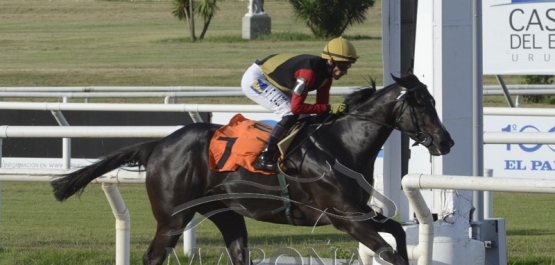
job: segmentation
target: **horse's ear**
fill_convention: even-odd
[[[376,80],[374,78],[370,77],[370,83],[372,87],[373,90],[376,90]]]
[[[400,78],[397,77],[392,74],[390,74],[393,79],[396,83],[400,85]]]

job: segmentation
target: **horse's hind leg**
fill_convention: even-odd
[[[166,177],[180,174],[170,174],[164,171],[164,175],[155,170],[147,171],[146,186],[153,214],[157,222],[156,234],[149,247],[143,257],[143,264],[148,265],[156,265],[161,264],[166,259],[177,243],[187,223],[191,221],[195,213],[195,208],[189,208],[174,214],[175,208],[199,196],[193,192],[188,192],[179,188],[185,185],[177,181],[179,178]],[[166,176],[165,179],[160,176]],[[193,186],[192,190],[195,190]]]
[[[198,212],[208,217],[219,229],[223,237],[233,265],[241,265],[250,264],[250,260],[247,256],[247,232],[244,217],[237,213],[230,210],[222,212],[217,210],[227,208],[224,204],[215,202],[211,204],[211,208],[203,207]],[[211,216],[210,211],[215,211],[219,212],[212,215]]]
[[[158,223],[155,236],[143,257],[143,264],[148,265],[157,265],[162,264],[165,259],[170,255],[184,230],[185,226],[194,216],[195,212],[191,210],[186,210],[173,216],[169,213],[162,216],[155,214]]]

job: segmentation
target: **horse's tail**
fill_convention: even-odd
[[[53,188],[54,195],[58,201],[63,201],[76,193],[82,193],[89,182],[121,166],[144,166],[146,169],[146,164],[154,148],[159,141],[159,140],[133,145],[123,148],[105,157],[99,161],[67,174],[64,174],[62,178],[54,180],[51,184]]]

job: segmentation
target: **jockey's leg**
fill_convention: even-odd
[[[259,170],[267,170],[272,171],[277,169],[277,160],[279,156],[277,144],[283,139],[290,128],[294,125],[298,118],[298,115],[288,115],[284,116],[280,122],[276,124],[269,136],[266,146],[259,156],[256,162],[255,168]]]

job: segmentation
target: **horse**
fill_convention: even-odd
[[[287,178],[286,199],[282,194],[284,190],[276,174],[253,173],[241,167],[235,172],[215,172],[209,168],[208,154],[210,139],[221,125],[206,123],[195,123],[183,127],[162,139],[125,147],[92,164],[68,173],[52,182],[54,194],[57,200],[64,201],[76,193],[81,193],[89,182],[102,175],[121,166],[136,166],[146,171],[146,188],[157,227],[155,235],[143,257],[144,265],[161,264],[168,256],[167,248],[174,248],[180,236],[197,212],[212,221],[222,233],[232,263],[238,265],[251,264],[247,251],[247,230],[244,217],[248,217],[260,221],[301,226],[332,225],[339,230],[345,232],[376,253],[376,257],[393,264],[408,264],[405,233],[400,223],[372,209],[368,204],[372,192],[368,188],[373,182],[374,162],[383,145],[393,130],[398,130],[412,138],[416,143],[426,147],[431,155],[438,156],[448,154],[454,142],[440,120],[435,109],[435,102],[425,84],[421,83],[416,76],[409,74],[399,78],[392,75],[395,82],[377,91],[374,82],[370,86],[361,88],[345,96],[347,111],[341,114],[325,114],[308,117],[292,142],[286,154],[280,162],[280,173]],[[377,232],[388,232],[394,236],[397,248],[393,249]]]

